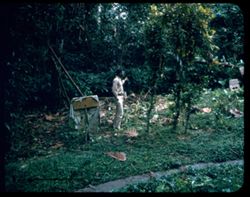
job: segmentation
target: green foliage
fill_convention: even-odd
[[[145,91],[144,92],[148,90],[148,84],[150,80],[150,76],[151,70],[148,68],[133,68],[129,69],[130,72],[128,74],[129,79],[129,83],[130,87],[133,92],[137,92],[137,90],[140,90],[141,92]]]
[[[211,7],[214,11],[216,13],[216,17],[211,21],[211,25],[216,31],[215,35],[214,36],[214,41],[219,48],[218,52],[215,55],[220,59],[224,56],[231,62],[236,63],[241,59],[243,59],[243,53],[244,55],[243,46],[244,30],[243,32],[244,25],[243,14],[241,10],[237,5],[233,4],[219,4],[215,6],[211,6]]]
[[[70,72],[70,74],[75,80],[84,94],[87,95],[97,94],[99,96],[107,95],[108,92],[112,85],[112,81],[114,76],[114,71],[109,71],[111,72],[92,73],[80,72],[82,73],[76,72]],[[66,89],[69,91],[69,95],[72,97],[75,96],[79,96],[79,94],[76,90],[74,86],[69,82],[67,78],[63,80],[66,85]]]
[[[221,65],[212,64],[211,67],[211,68],[207,76],[207,80],[208,86],[206,86],[214,89],[219,88],[228,88],[229,86],[229,79],[233,79],[235,78],[239,79],[240,84],[243,85],[243,78],[240,73],[239,69],[240,65],[238,62],[236,65],[232,67],[228,67]]]
[[[67,79],[63,75],[64,90],[60,82],[60,74],[56,69],[48,48],[48,43],[53,47],[68,71],[75,74],[74,78],[86,94],[95,93],[107,96],[111,95],[110,81],[113,70],[118,66],[124,67],[131,76],[129,90],[137,93],[148,90],[156,77],[158,79],[156,93],[169,93],[178,89],[177,83],[182,83],[181,87],[187,83],[195,86],[202,83],[204,87],[208,83],[209,87],[223,87],[228,78],[239,78],[238,66],[232,69],[215,66],[210,67],[205,64],[199,64],[193,60],[197,55],[210,62],[211,54],[220,60],[224,54],[226,59],[235,64],[242,58],[243,50],[243,17],[239,8],[232,4],[144,4],[116,3],[104,4],[100,3],[50,4],[31,3],[29,4],[14,4],[9,6],[10,12],[8,24],[10,35],[9,47],[11,52],[5,62],[6,76],[5,86],[6,104],[7,110],[15,111],[15,108],[21,108],[25,106],[38,107],[62,105],[66,98],[64,91],[70,97],[78,95],[76,91]],[[179,69],[179,63],[176,59],[177,55],[184,65]],[[86,81],[81,77],[82,73],[88,73]],[[105,77],[102,85],[100,77]],[[220,46],[218,51],[214,45]]]

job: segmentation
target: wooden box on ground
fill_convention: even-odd
[[[74,123],[74,128],[77,129],[85,130],[86,132],[93,131],[97,131],[99,127],[100,118],[99,99],[97,95],[93,95],[89,96],[81,97],[76,97],[71,100],[70,109],[70,118],[72,118]],[[88,126],[87,123],[87,118],[88,120]]]

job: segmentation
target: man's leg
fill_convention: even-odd
[[[114,128],[116,129],[120,129],[123,116],[124,113],[123,108],[123,98],[119,98],[116,105],[116,114],[114,122]]]

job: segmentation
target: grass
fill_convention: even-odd
[[[84,143],[84,134],[77,131],[68,126],[67,111],[62,110],[59,114],[53,114],[54,119],[49,121],[40,115],[28,119],[25,114],[17,118],[11,128],[12,132],[12,136],[10,136],[11,147],[6,156],[5,168],[6,191],[48,191],[59,192],[64,191],[71,192],[85,187],[90,184],[95,185],[120,178],[151,172],[173,169],[182,165],[204,162],[220,162],[232,160],[243,159],[244,134],[243,123],[243,117],[237,118],[232,117],[228,111],[232,106],[243,111],[243,94],[241,89],[239,92],[232,92],[221,90],[212,91],[206,90],[197,104],[200,108],[205,107],[209,107],[212,109],[211,113],[203,113],[199,112],[191,116],[190,127],[186,133],[183,132],[183,127],[181,123],[176,132],[173,132],[171,124],[166,123],[162,124],[161,119],[169,115],[169,109],[170,105],[168,96],[158,96],[156,106],[163,106],[162,110],[153,110],[153,114],[158,114],[158,120],[152,123],[150,133],[145,133],[145,116],[148,104],[147,101],[140,99],[127,102],[125,109],[125,114],[123,127],[123,131],[113,131],[112,126],[108,122],[112,117],[114,110],[114,105],[109,103],[111,110],[106,110],[106,105],[102,106],[107,115],[102,120],[100,131],[96,133],[91,133],[92,141],[88,143]],[[125,152],[127,157],[127,161],[119,161],[108,156],[104,153],[114,151]],[[136,138],[130,138],[123,135],[124,131],[132,129],[135,128],[139,134]]]

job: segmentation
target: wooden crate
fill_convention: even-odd
[[[76,110],[91,108],[95,107],[99,107],[99,101],[97,96],[95,94],[94,96],[78,97],[72,99],[71,104],[73,105],[73,109]]]
[[[94,132],[97,131],[100,123],[100,114],[99,103],[99,99],[97,95],[93,95],[93,96],[80,97],[76,97],[71,100],[70,109],[70,117],[74,122],[74,128],[77,129],[84,129],[87,133],[90,131]],[[86,117],[85,113],[87,113],[89,123],[87,129],[86,126],[87,126]]]

